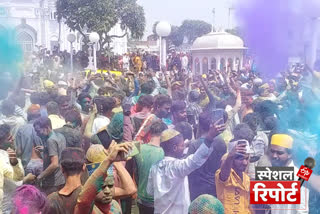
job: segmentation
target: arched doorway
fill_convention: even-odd
[[[33,51],[34,43],[32,36],[28,33],[24,31],[23,31],[19,33],[18,32],[17,39],[17,40],[24,52],[31,52]]]
[[[211,58],[210,69],[214,71],[217,69],[217,65],[216,58]]]
[[[233,67],[234,63],[232,58],[228,58],[228,69],[230,67],[232,71],[234,69],[234,65]]]
[[[237,56],[236,60],[235,64],[236,62],[236,70],[239,71],[240,69],[241,63],[240,65],[240,60]]]
[[[202,59],[202,74],[208,74],[208,57],[207,59],[206,57]]]
[[[200,74],[200,63],[199,58],[196,58],[195,61],[195,73]]]
[[[220,61],[220,71],[225,71],[226,67],[226,62],[224,58],[221,58]]]

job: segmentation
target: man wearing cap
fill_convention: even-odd
[[[292,155],[293,139],[291,136],[284,134],[274,134],[271,139],[271,144],[269,150],[269,158],[271,162],[272,166],[279,167],[294,167],[294,174],[296,175],[299,169],[295,166],[292,159]],[[307,204],[309,200],[308,201],[309,195],[309,190],[303,186],[301,188],[301,204],[289,205],[285,204],[281,205],[279,204],[271,205],[272,214],[298,214],[309,213],[309,208]],[[294,175],[294,180],[297,181],[298,177]]]
[[[247,167],[249,162],[249,154],[247,154],[247,146],[246,141],[240,140],[235,143],[235,146],[231,150],[231,151],[222,157],[222,161],[221,168],[216,172],[215,177],[216,190],[218,199],[223,203],[225,209],[225,213],[236,213],[247,214],[254,213],[251,209],[249,201],[250,178],[246,172]]]
[[[183,136],[178,131],[171,129],[166,130],[162,133],[160,138],[161,144],[160,144],[164,151],[165,155],[164,159],[160,161],[150,169],[147,187],[147,193],[154,196],[154,213],[178,214],[183,213],[188,213],[188,209],[190,204],[190,196],[187,176],[192,172],[203,165],[213,150],[212,143],[213,139],[225,129],[224,123],[222,126],[216,123],[212,125],[210,130],[203,143],[195,153],[182,160],[184,148],[184,143]]]

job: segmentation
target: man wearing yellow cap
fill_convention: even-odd
[[[271,144],[269,150],[269,158],[273,166],[278,167],[294,167],[294,173],[295,176],[299,169],[294,165],[292,158],[293,139],[291,136],[284,134],[274,134],[271,139]],[[284,205],[277,204],[271,205],[272,214],[301,214],[305,213],[305,214],[309,213],[309,206],[307,205],[309,196],[309,190],[303,186],[301,188],[301,203],[294,205],[282,204]],[[294,178],[295,182],[299,179],[296,175]]]
[[[203,143],[195,153],[184,159],[180,159],[183,157],[184,145],[184,140],[182,135],[178,131],[171,129],[166,130],[162,133],[160,138],[161,144],[160,144],[164,151],[165,155],[164,159],[160,161],[150,169],[147,187],[147,193],[154,196],[154,213],[164,213],[169,214],[188,213],[188,209],[190,204],[190,196],[189,192],[188,179],[187,177],[190,173],[199,168],[205,163],[213,150],[212,143],[214,138],[218,135],[225,129],[225,125],[217,125],[217,123],[211,126],[210,130]]]
[[[291,136],[283,134],[276,134],[272,136],[270,149],[269,150],[269,158],[272,164],[272,166],[287,166],[292,163],[292,151],[293,139]]]

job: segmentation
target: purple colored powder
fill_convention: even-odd
[[[246,45],[254,56],[256,62],[258,67],[258,71],[265,77],[273,77],[287,68],[288,60],[292,50],[298,49],[295,47],[304,43],[304,39],[303,35],[307,26],[307,20],[316,15],[320,16],[320,3],[315,0],[306,1],[300,0],[244,0],[239,2],[236,8],[236,14],[243,37]]]

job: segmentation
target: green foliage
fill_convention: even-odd
[[[198,20],[184,20],[182,24],[179,29],[180,33],[186,37],[187,37],[188,40],[190,44],[192,44],[196,38],[200,37],[212,31],[212,26],[208,23],[204,21]]]
[[[157,35],[156,31],[156,27],[160,21],[156,21],[153,25],[152,31],[154,35]]]
[[[106,43],[110,42],[113,37],[125,37],[129,32],[132,38],[139,39],[143,37],[143,35],[146,23],[144,10],[141,6],[137,4],[136,0],[57,0],[56,4],[58,19],[58,21],[62,20],[73,30],[78,30],[84,37],[84,29],[87,28],[88,32],[97,32],[100,36],[100,47],[104,47]],[[126,33],[123,35],[109,35],[110,30],[118,23],[120,23],[121,27]]]
[[[212,26],[208,23],[204,21],[198,20],[184,20],[181,26],[172,26],[171,34],[168,37],[169,42],[178,47],[179,46],[183,44],[184,38],[187,38],[189,44],[192,44],[196,38],[200,37],[208,33],[212,30]],[[156,25],[160,22],[158,21],[154,23],[153,28],[153,35],[156,35]]]
[[[177,47],[181,45],[183,42],[184,38],[184,34],[182,33],[181,32],[179,27],[177,26],[172,26],[171,34],[168,37],[168,38],[172,43],[174,45]]]
[[[242,37],[241,36],[241,32],[239,27],[237,27],[232,29],[228,29],[225,31],[236,36]]]

